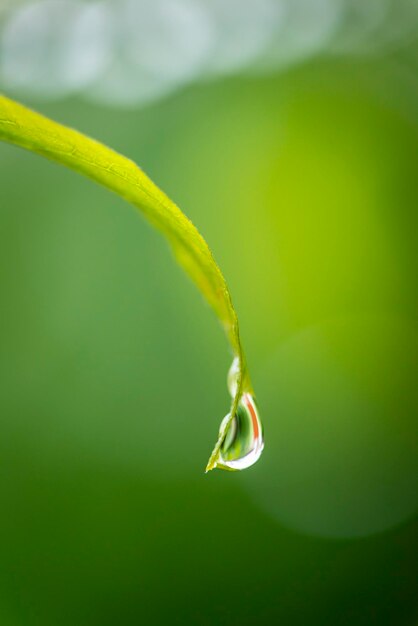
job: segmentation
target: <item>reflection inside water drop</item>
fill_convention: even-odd
[[[219,457],[216,466],[221,469],[240,470],[248,468],[258,460],[264,448],[263,430],[254,398],[248,393],[244,393],[240,400],[235,417],[231,422],[224,441],[220,449]],[[220,429],[229,418],[230,413],[224,419]]]

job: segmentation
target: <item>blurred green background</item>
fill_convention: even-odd
[[[417,40],[410,34],[414,3],[384,3],[387,12],[346,51],[353,31],[347,6],[330,45],[308,53],[304,47],[316,22],[307,21],[301,34],[292,22],[269,34],[270,57],[223,71],[197,71],[180,85],[176,82],[149,95],[145,87],[109,103],[108,93],[123,94],[120,66],[109,65],[106,97],[92,98],[78,86],[64,93],[52,66],[47,72],[27,41],[10,57],[10,33],[25,2],[6,5],[0,32],[0,82],[2,90],[49,116],[97,138],[134,159],[177,202],[205,236],[228,281],[241,323],[241,331],[266,432],[266,448],[258,464],[243,473],[202,472],[229,402],[225,380],[230,361],[226,341],[209,308],[173,260],[164,241],[127,204],[85,179],[12,146],[0,145],[0,348],[0,626],[73,626],[153,624],[326,626],[417,625],[417,543],[418,290],[418,111]],[[234,35],[235,55],[245,49],[245,28]],[[169,28],[174,18],[164,10],[155,22]],[[212,49],[213,67],[219,67],[222,48]],[[240,24],[241,10],[234,2],[232,24]],[[404,30],[399,33],[398,11],[402,10]]]

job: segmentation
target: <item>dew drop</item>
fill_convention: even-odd
[[[238,378],[240,363],[239,358],[235,357],[228,372],[227,379],[227,387],[231,397],[235,397],[237,389]]]
[[[216,466],[221,469],[240,470],[245,469],[257,462],[264,448],[263,429],[254,399],[250,393],[244,393],[240,400],[235,417],[231,422],[224,441],[220,449],[219,456]],[[229,418],[229,413],[224,419],[221,425],[221,428]]]

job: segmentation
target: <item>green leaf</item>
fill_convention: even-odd
[[[252,392],[251,385],[240,340],[238,320],[225,279],[206,242],[192,223],[181,211],[147,176],[134,162],[96,141],[76,131],[53,121],[5,97],[0,95],[0,140],[20,146],[79,172],[103,185],[129,202],[142,212],[149,222],[163,234],[170,244],[179,263],[190,276],[215,312],[223,327],[238,364],[237,385],[230,412],[231,417],[222,427],[217,441],[206,468],[207,472],[216,466],[220,448],[232,419],[236,412],[242,392]]]

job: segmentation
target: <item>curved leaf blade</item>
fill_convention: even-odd
[[[230,420],[223,424],[205,471],[215,468],[221,446],[243,391],[252,392],[251,385],[240,340],[238,320],[225,279],[206,242],[192,223],[182,212],[148,177],[134,162],[109,148],[77,131],[64,126],[45,117],[0,94],[0,140],[17,145],[70,168],[88,177],[117,194],[135,206],[147,219],[156,228],[164,235],[170,244],[179,263],[191,278],[215,312],[223,327],[234,355],[238,360],[238,373],[236,391],[232,401]]]

